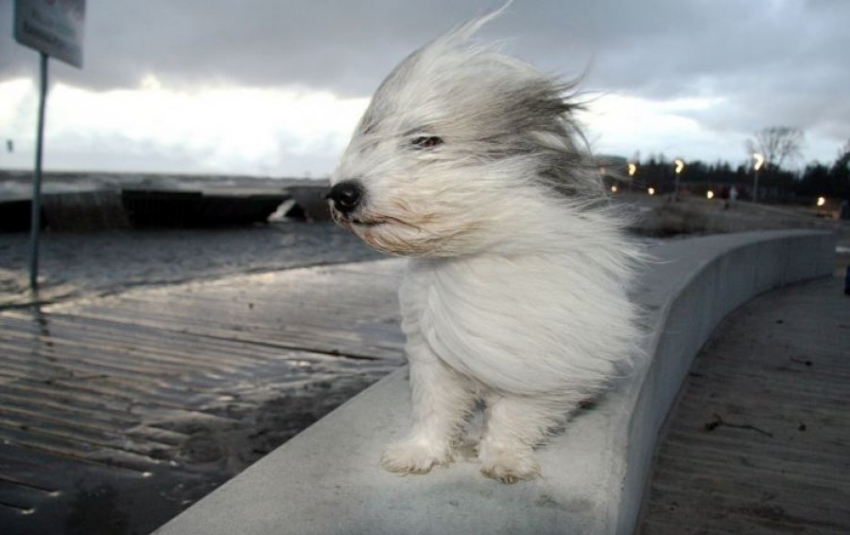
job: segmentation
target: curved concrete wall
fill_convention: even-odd
[[[399,477],[382,471],[376,464],[383,446],[406,430],[409,408],[405,369],[398,371],[356,397],[272,453],[156,532],[161,535],[193,534],[370,533],[513,533],[625,534],[634,531],[660,428],[696,353],[723,316],[757,294],[782,285],[832,273],[835,241],[831,234],[800,231],[778,231],[715,236],[664,243],[651,251],[657,260],[644,275],[635,299],[647,309],[647,351],[652,357],[628,384],[604,397],[595,408],[578,413],[563,432],[538,452],[544,478],[511,486],[501,485],[478,475],[476,463],[462,461],[426,476]]]
[[[658,434],[694,358],[718,323],[729,313],[758,294],[790,283],[831,274],[834,267],[835,236],[829,233],[801,231],[775,231],[724,235],[673,242],[660,247],[655,255],[667,264],[646,273],[637,300],[651,310],[651,338],[647,344],[652,358],[642,380],[633,385],[624,408],[629,411],[627,445],[623,452],[623,486],[619,498],[612,501],[610,515],[617,518],[617,534],[633,533],[648,478]]]

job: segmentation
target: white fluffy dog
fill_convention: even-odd
[[[598,173],[575,141],[579,134],[572,115],[577,106],[563,97],[565,87],[527,64],[470,41],[470,36],[495,13],[456,29],[410,55],[386,78],[376,92],[334,174],[329,198],[335,220],[378,250],[410,258],[400,296],[412,395],[412,429],[408,437],[385,450],[381,462],[388,471],[420,474],[451,461],[471,413],[480,400],[486,406],[478,454],[483,474],[503,482],[532,478],[540,473],[532,451],[552,429],[564,423],[571,411],[629,368],[638,338],[635,309],[624,292],[637,252],[622,236],[622,224],[610,211]]]

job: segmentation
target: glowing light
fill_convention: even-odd
[[[711,200],[712,199],[714,198],[714,193],[712,190],[708,190],[706,194],[707,199]]]
[[[628,163],[628,173],[631,178],[635,175],[637,169],[637,165],[634,163]]]
[[[650,196],[655,195],[656,191],[655,188],[651,187],[649,187],[647,191]]]
[[[610,187],[612,193],[617,193],[618,189],[616,185],[612,185],[611,188]]]
[[[817,198],[817,205],[818,207],[822,207],[825,205],[826,201],[825,197],[821,197],[823,196]]]
[[[762,166],[764,162],[764,157],[762,154],[758,153],[753,153],[753,157],[755,161],[754,166],[755,171],[759,171]]]
[[[680,174],[683,169],[684,169],[685,165],[684,161],[680,159],[677,159],[674,161],[675,165],[675,171],[677,175]]]

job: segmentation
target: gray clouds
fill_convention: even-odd
[[[207,83],[211,80],[224,80],[251,86],[298,84],[345,93],[367,94],[388,69],[413,49],[447,29],[496,5],[490,0],[416,2],[397,0],[352,1],[334,0],[254,0],[242,3],[225,0],[151,0],[144,2],[117,0],[101,2],[89,1],[87,26],[85,70],[65,74],[72,83],[98,89],[136,86],[144,73],[156,73],[160,78],[188,83]],[[788,76],[792,71],[837,69],[850,44],[845,22],[850,19],[850,4],[840,1],[756,1],[602,0],[598,1],[516,0],[505,15],[485,30],[487,37],[510,39],[520,56],[548,69],[580,68],[593,58],[593,77],[603,91],[627,87],[665,97],[692,90],[704,79],[720,79],[754,71],[770,76]],[[21,69],[29,56],[18,47],[6,48],[11,36],[3,34],[2,78]],[[4,19],[12,14],[8,2],[0,12]]]
[[[411,10],[401,2],[290,1],[260,0],[246,2],[197,0],[135,2],[127,0],[111,0],[107,2],[89,2],[86,25],[85,64],[82,72],[62,67],[62,80],[96,90],[137,87],[144,74],[154,74],[165,82],[180,85],[210,85],[228,83],[249,86],[301,85],[317,89],[328,89],[340,94],[368,94],[384,72],[414,47],[456,21],[449,8],[436,10],[440,17],[420,4],[411,3]],[[7,78],[26,71],[32,62],[32,53],[12,45],[11,36],[3,35],[0,77]],[[2,17],[11,17],[10,5],[2,5]],[[466,9],[466,17],[476,13],[475,9]]]
[[[850,106],[846,96],[850,81],[847,53],[850,48],[850,2],[839,0],[644,0],[514,0],[507,13],[484,30],[484,39],[505,39],[508,50],[548,71],[574,76],[587,72],[582,87],[592,92],[620,94],[657,102],[688,98],[711,98],[717,104],[705,110],[681,112],[708,130],[740,137],[768,125],[792,125],[838,145],[850,136]],[[445,30],[498,4],[490,0],[373,1],[309,0],[147,0],[88,1],[84,70],[54,64],[55,79],[96,91],[136,87],[150,73],[170,87],[200,87],[222,85],[271,88],[289,86],[328,91],[343,97],[368,96],[392,67],[408,53]],[[34,53],[15,44],[8,29],[0,35],[0,81],[34,74],[37,64]],[[0,4],[0,27],[11,28],[11,1]]]

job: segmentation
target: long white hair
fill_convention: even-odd
[[[472,39],[474,33],[500,10],[448,32],[405,58],[379,86],[332,178],[332,182],[357,181],[364,193],[356,209],[346,213],[335,212],[335,218],[373,247],[387,253],[418,258],[489,258],[494,260],[480,276],[497,278],[496,270],[510,261],[517,272],[510,288],[498,288],[506,299],[516,299],[510,308],[481,296],[468,313],[481,321],[502,324],[496,316],[520,313],[525,321],[537,322],[535,329],[509,334],[492,332],[482,323],[479,327],[505,348],[524,344],[529,353],[540,355],[540,372],[534,385],[512,385],[538,393],[569,377],[573,386],[590,392],[620,370],[634,352],[636,343],[635,308],[624,298],[624,288],[641,253],[623,234],[624,219],[611,208],[599,174],[585,145],[573,112],[581,106],[571,98],[572,84],[560,82],[528,64]],[[511,373],[495,369],[491,358],[487,369],[470,369],[468,361],[450,363],[474,376],[502,372],[499,387],[511,387]],[[459,344],[472,334],[455,332]]]

